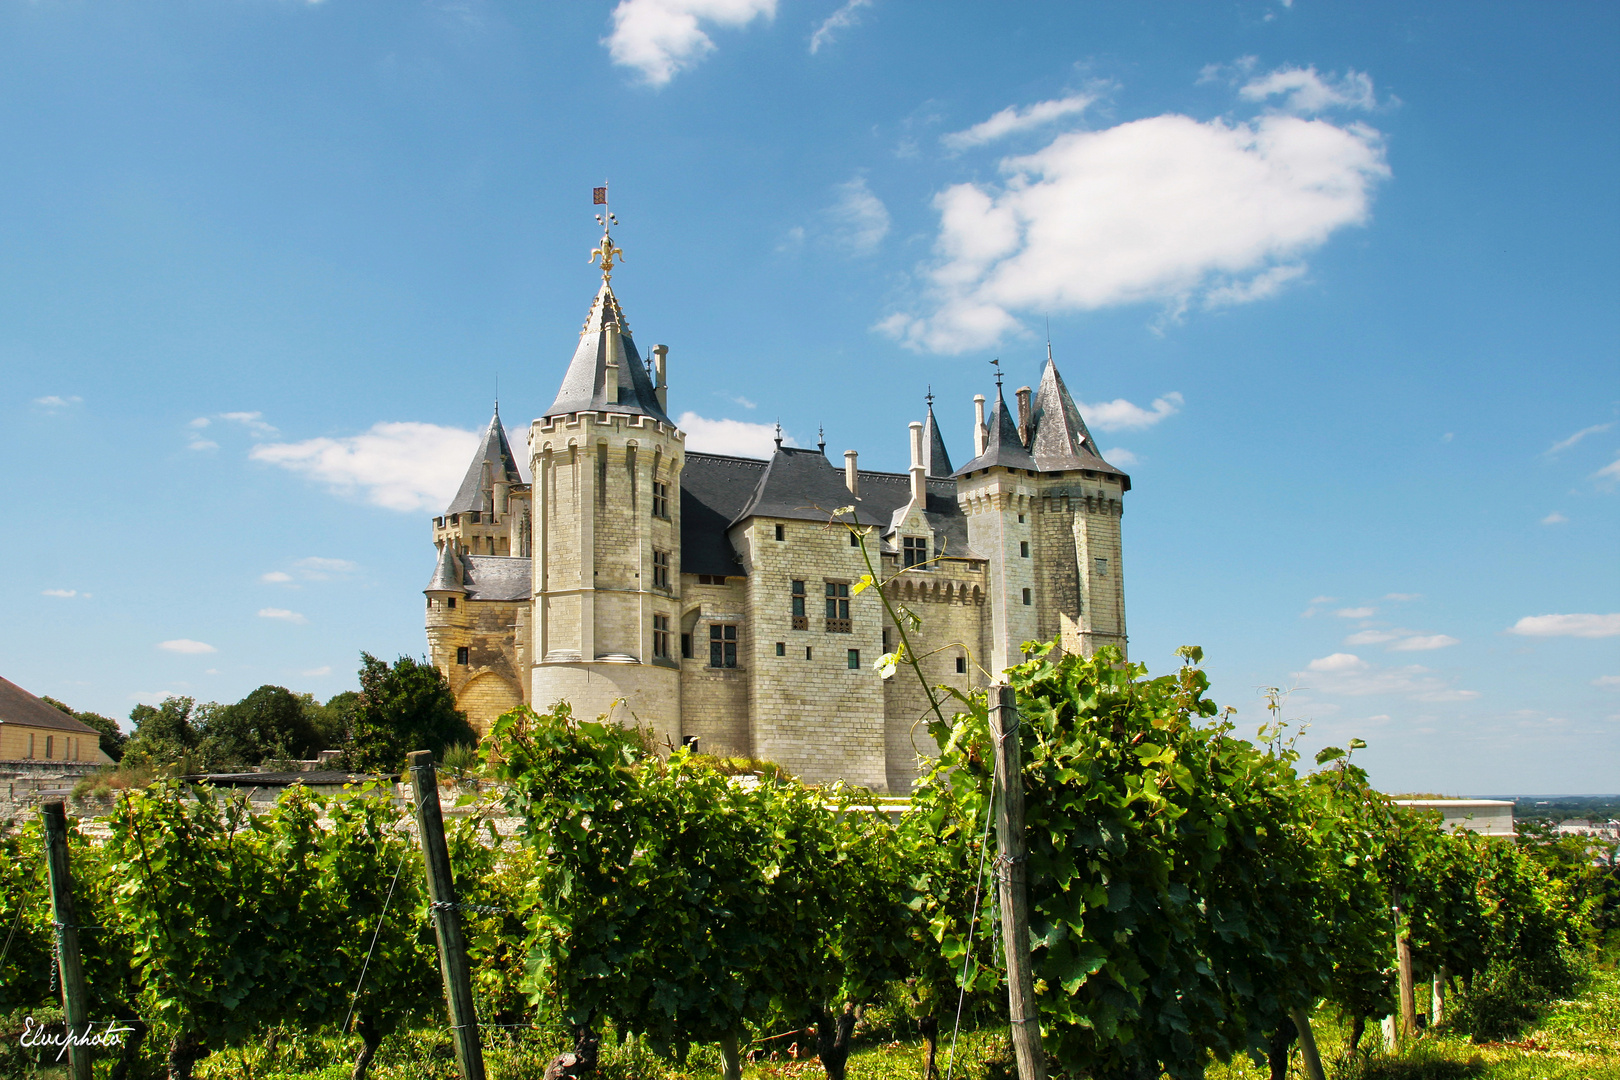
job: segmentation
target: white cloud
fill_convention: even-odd
[[[269,583],[287,583],[293,580],[291,575],[282,571],[272,571],[261,575],[261,581]]]
[[[1620,483],[1620,456],[1615,461],[1593,473],[1593,478],[1601,481],[1608,485]]]
[[[1307,666],[1308,670],[1314,672],[1339,672],[1364,670],[1369,666],[1366,662],[1354,654],[1344,653],[1335,653],[1328,656],[1312,660]]]
[[[1410,602],[1422,599],[1422,594],[1410,593],[1396,593],[1392,592],[1384,596],[1384,600],[1398,602]]]
[[[262,420],[262,413],[257,411],[250,412],[229,412],[219,414],[219,418],[245,427],[256,436],[270,436],[278,433],[278,429]]]
[[[884,203],[871,192],[864,177],[858,176],[837,186],[838,196],[834,204],[824,212],[830,222],[832,236],[840,245],[857,254],[869,254],[875,251],[890,229],[890,216]]]
[[[1601,676],[1593,680],[1591,684],[1602,689],[1620,690],[1620,676],[1609,675],[1611,676]]]
[[[1334,612],[1337,617],[1356,619],[1368,618],[1375,614],[1377,609],[1369,606],[1362,606],[1339,609]]]
[[[328,665],[302,671],[301,674],[306,677],[319,677],[329,675],[333,669]]]
[[[687,434],[686,445],[690,451],[760,458],[770,458],[775,448],[776,426],[769,424],[744,422],[727,419],[707,419],[693,412],[685,412],[678,418],[678,426]],[[790,437],[783,435],[784,446],[797,446]]]
[[[757,408],[757,403],[752,401],[742,395],[732,396],[722,394],[726,399],[747,409],[752,410]]]
[[[1544,452],[1544,456],[1552,456],[1572,447],[1588,436],[1608,431],[1615,426],[1613,421],[1604,424],[1589,426],[1556,443]]]
[[[1541,520],[1541,524],[1548,525],[1559,524],[1568,522],[1568,518],[1560,512],[1554,511]]]
[[[1443,634],[1421,635],[1408,637],[1396,642],[1389,647],[1389,651],[1401,652],[1430,651],[1451,646],[1459,643],[1459,639]]]
[[[1518,620],[1508,632],[1518,635],[1536,637],[1571,637],[1596,638],[1620,636],[1620,613],[1612,614],[1553,614],[1524,617]]]
[[[198,641],[183,638],[170,640],[159,643],[158,647],[167,651],[183,654],[204,654],[218,652],[214,646]]]
[[[1079,403],[1079,407],[1088,425],[1103,431],[1136,430],[1148,428],[1179,412],[1184,400],[1180,393],[1172,391],[1154,400],[1149,408],[1145,409],[1122,398],[1100,403]]]
[[[194,451],[204,451],[218,449],[220,445],[215,441],[199,438],[193,436],[187,445],[187,448]]]
[[[816,54],[822,46],[833,42],[838,31],[849,28],[857,24],[859,19],[858,13],[860,9],[871,6],[873,0],[848,0],[820,25],[812,35],[809,48],[810,54]]]
[[[1011,106],[996,113],[989,118],[965,130],[943,135],[940,140],[950,150],[959,151],[991,142],[1009,135],[1043,126],[1065,117],[1081,113],[1098,99],[1094,94],[1082,94],[1040,102],[1021,108]]]
[[[1133,121],[1100,131],[1064,133],[1035,154],[1001,160],[1002,184],[963,183],[951,186],[934,197],[940,220],[933,264],[925,269],[925,313],[897,312],[874,327],[913,348],[950,354],[985,347],[1020,329],[1016,312],[1062,312],[1147,302],[1165,304],[1172,322],[1199,299],[1214,305],[1258,301],[1304,272],[1302,258],[1340,229],[1366,221],[1373,187],[1389,175],[1380,133],[1362,124],[1344,125],[1273,114],[1249,122],[1203,121],[1171,114]]]
[[[1372,109],[1376,103],[1372,79],[1365,74],[1350,70],[1341,78],[1319,75],[1314,66],[1304,68],[1284,67],[1250,80],[1238,91],[1241,98],[1253,102],[1270,102],[1274,97],[1282,100],[1275,106],[1283,112],[1300,115],[1316,114],[1334,108]]]
[[[51,597],[64,598],[70,598],[78,595],[77,590],[73,589],[50,588],[42,591],[42,595]]]
[[[301,570],[306,578],[314,580],[326,580],[325,575],[347,573],[354,571],[358,564],[350,560],[338,558],[316,557],[312,556],[297,560],[293,565]]]
[[[1313,598],[1310,602],[1312,605],[1325,604],[1336,602],[1338,598],[1330,596],[1323,595]]]
[[[696,65],[716,47],[700,23],[738,29],[762,15],[767,19],[774,18],[777,0],[621,0],[612,13],[613,31],[604,41],[615,64],[636,69],[648,84],[661,87],[669,82],[676,73]]]
[[[302,614],[286,609],[268,607],[260,609],[257,613],[259,617],[284,621],[296,624],[303,624],[308,621]]]
[[[58,411],[82,402],[82,398],[77,396],[48,395],[33,399],[32,403],[50,412]]]
[[[478,443],[478,434],[461,429],[417,422],[382,422],[361,435],[341,438],[320,437],[292,443],[266,443],[253,447],[249,458],[304,474],[340,494],[362,498],[374,505],[405,512],[440,511],[454,494]]]
[[[1116,466],[1133,466],[1139,464],[1139,460],[1135,454],[1123,447],[1116,447],[1106,451],[1103,455],[1104,460]]]
[[[1344,645],[1357,646],[1386,643],[1395,640],[1403,635],[1406,631],[1369,629],[1360,631],[1344,638]]]

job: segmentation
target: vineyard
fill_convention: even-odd
[[[1342,1021],[1348,1052],[1333,1069],[1361,1070],[1386,1046],[1416,1039],[1419,1021],[1483,1041],[1513,1038],[1542,1002],[1572,991],[1588,950],[1614,918],[1614,879],[1576,860],[1561,868],[1514,844],[1449,831],[1372,791],[1350,748],[1326,750],[1304,771],[1281,722],[1246,740],[1208,695],[1196,648],[1176,673],[1156,678],[1107,649],[1090,659],[1038,649],[1009,673],[1018,722],[997,722],[994,698],[962,697],[929,727],[938,754],[903,815],[888,815],[863,791],[812,789],[776,772],[654,747],[646,734],[555,710],[508,712],[485,738],[477,783],[437,789],[457,810],[444,838],[454,899],[432,892],[415,813],[381,783],[326,800],[295,787],[267,814],[202,787],[164,782],[123,793],[97,832],[65,830],[73,920],[53,916],[46,821],[25,820],[1,837],[0,1071],[21,1075],[57,1054],[20,1050],[17,1034],[60,1014],[65,979],[82,981],[88,1020],[129,1029],[120,1042],[88,1054],[99,1077],[320,1075],[460,1075],[447,1032],[487,1051],[491,1076],[815,1075],[844,1080],[857,1048],[915,1042],[905,1076],[1013,1076],[1008,1020],[1008,949],[1027,962],[1048,1076],[1182,1079],[1255,1062],[1275,1077],[1314,1057],[1310,1015]],[[996,833],[998,740],[1015,739],[1027,851],[1009,858]],[[444,944],[451,925],[471,983],[468,1024],[447,1013]],[[999,882],[1027,881],[1028,941],[1004,938]],[[291,1064],[264,1071],[278,1044]],[[58,961],[73,938],[80,964]]]

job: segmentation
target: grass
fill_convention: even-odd
[[[1329,1080],[1620,1080],[1620,969],[1613,962],[1593,968],[1574,997],[1550,1003],[1539,1018],[1512,1041],[1475,1044],[1465,1035],[1444,1031],[1426,1032],[1398,1056],[1381,1053],[1378,1025],[1370,1024],[1357,1056],[1347,1054],[1348,1026],[1324,1009],[1312,1018]],[[348,1080],[357,1041],[291,1031],[281,1032],[272,1051],[260,1046],[220,1051],[198,1062],[198,1080]],[[695,1046],[684,1063],[677,1063],[632,1040],[620,1043],[603,1040],[598,1080],[717,1080],[719,1056],[714,1046]],[[379,1080],[458,1080],[451,1041],[443,1029],[420,1028],[385,1039],[369,1074]],[[894,1037],[898,1032],[881,1028],[864,1032],[848,1064],[849,1080],[921,1080],[921,1041]],[[534,1030],[514,1042],[499,1032],[485,1032],[486,1064],[490,1080],[541,1080],[547,1065],[564,1047],[560,1034]],[[954,1075],[972,1080],[991,1080],[1012,1075],[1004,1069],[1010,1053],[1004,1026],[964,1030]],[[814,1080],[825,1075],[816,1059],[790,1054],[791,1038],[768,1042],[776,1057],[745,1065],[748,1080]],[[1210,1067],[1208,1080],[1266,1080],[1269,1070],[1244,1058]],[[46,1067],[17,1076],[66,1077],[66,1069]],[[162,1076],[156,1046],[150,1046],[148,1077]],[[1290,1080],[1305,1080],[1297,1048],[1290,1065]],[[945,1072],[948,1034],[942,1033],[939,1066]],[[101,1062],[95,1075],[105,1078],[110,1063]]]

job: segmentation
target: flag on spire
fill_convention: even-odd
[[[593,187],[593,205],[607,205],[607,186]]]

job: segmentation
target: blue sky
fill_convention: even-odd
[[[1615,791],[1620,773],[1620,79],[1620,7],[1591,4],[954,4],[892,0],[678,0],[533,4],[250,1],[108,4],[0,0],[0,450],[12,579],[0,632],[0,673],[31,690],[118,717],[169,692],[232,701],[265,681],[326,696],[352,686],[358,653],[423,653],[420,590],[432,567],[428,518],[452,493],[499,384],[504,419],[518,429],[550,403],[595,287],[591,186],[609,180],[626,260],[613,281],[639,342],[670,344],[671,404],[698,449],[757,451],[778,418],[792,440],[898,470],[929,386],[954,458],[969,457],[972,394],[993,392],[988,361],[1000,356],[1014,386],[1036,382],[1049,316],[1053,353],[1111,460],[1132,472],[1124,564],[1133,656],[1163,671],[1184,642],[1204,645],[1217,699],[1259,724],[1261,686],[1293,687],[1285,715],[1311,722],[1302,747],[1366,738],[1365,762],[1385,788],[1464,794]]]

